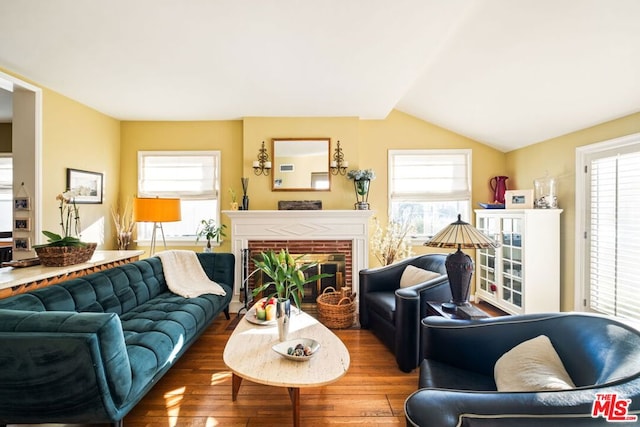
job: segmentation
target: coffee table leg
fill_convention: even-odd
[[[239,376],[234,373],[232,375],[232,401],[236,401],[239,389],[242,382],[242,377]]]
[[[291,401],[292,401],[293,419],[293,423],[294,427],[300,427],[300,388],[289,387],[288,389]]]

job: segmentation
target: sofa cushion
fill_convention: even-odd
[[[561,360],[548,337],[544,335],[540,335],[535,338],[522,342],[501,356],[495,364],[494,375],[498,391],[543,391],[571,389],[575,387]]]
[[[412,265],[407,265],[402,274],[400,281],[400,287],[403,288],[419,284],[433,279],[441,276],[441,274],[436,272],[431,271],[416,267]]]

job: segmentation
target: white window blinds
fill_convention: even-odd
[[[640,211],[640,146],[636,145],[626,152],[606,153],[590,160],[590,197],[588,205],[589,231],[589,305],[591,309],[603,313],[628,318],[640,319],[640,309],[637,303],[637,297],[640,287],[640,227],[637,216]]]
[[[12,193],[13,180],[13,176],[12,157],[0,157],[0,192],[5,193],[11,195]]]
[[[163,197],[178,197],[182,199],[217,199],[218,195],[217,181],[219,170],[219,152],[215,151],[207,152],[200,151],[196,152],[183,152],[168,151],[164,152],[138,152],[139,196],[144,197],[158,196]]]
[[[469,169],[470,150],[449,150],[445,151],[433,150],[391,150],[390,155],[390,198],[408,200],[412,199],[419,200],[469,200],[471,192],[470,188]]]

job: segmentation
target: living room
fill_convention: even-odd
[[[232,201],[229,189],[241,194],[241,177],[249,177],[250,210],[275,210],[279,200],[320,200],[324,210],[352,210],[355,202],[353,183],[344,176],[331,176],[331,191],[307,192],[300,191],[274,192],[272,176],[256,176],[252,167],[263,141],[271,153],[271,139],[278,138],[327,137],[332,154],[338,140],[352,169],[374,169],[377,178],[371,183],[369,202],[376,217],[384,223],[389,219],[388,168],[388,150],[468,149],[472,151],[470,209],[476,209],[479,203],[493,202],[489,181],[495,175],[509,176],[509,189],[531,189],[535,179],[546,175],[556,177],[558,204],[563,211],[560,218],[560,311],[584,310],[578,304],[580,292],[576,271],[576,225],[582,212],[576,206],[577,171],[576,150],[581,147],[640,133],[640,114],[637,99],[637,81],[632,80],[628,90],[636,108],[620,107],[605,96],[599,102],[596,94],[586,98],[583,109],[576,109],[575,118],[565,110],[547,112],[563,102],[550,98],[538,102],[540,121],[533,110],[525,109],[530,127],[549,128],[566,119],[574,127],[540,138],[509,148],[488,137],[471,137],[447,127],[444,120],[439,124],[408,112],[409,100],[400,108],[386,97],[387,114],[374,118],[356,114],[328,113],[313,117],[309,110],[282,115],[278,113],[224,117],[180,116],[155,118],[136,113],[116,115],[90,104],[88,94],[64,89],[56,79],[40,78],[11,57],[4,57],[0,48],[0,79],[10,83],[16,93],[35,90],[35,105],[41,104],[41,125],[32,132],[12,129],[12,123],[0,123],[0,153],[13,153],[15,170],[14,183],[25,182],[28,194],[35,202],[39,218],[31,234],[32,244],[45,241],[40,231],[59,227],[57,196],[65,188],[67,168],[97,171],[104,175],[104,203],[82,205],[82,219],[87,235],[93,236],[101,249],[115,249],[115,229],[111,219],[111,208],[126,205],[138,192],[138,152],[148,150],[219,150],[221,154],[219,205],[225,211]],[[580,74],[584,64],[577,59],[572,67],[558,66],[562,71],[550,93],[576,95],[568,87],[575,76]],[[186,62],[172,69],[173,79],[164,80],[168,86],[181,86],[176,80],[188,80],[192,71]],[[504,85],[494,101],[515,110],[508,95],[514,86]],[[215,252],[232,252],[232,233],[228,232]],[[608,78],[588,80],[581,89],[609,86]],[[203,250],[194,240],[168,248]],[[150,104],[173,103],[160,95],[155,98],[146,93],[138,96],[150,98]],[[493,117],[496,129],[501,121],[512,131],[511,116]],[[416,245],[412,249],[416,255],[443,251]],[[617,10],[620,15],[633,16],[636,8],[626,5]],[[479,102],[474,112],[479,118],[486,105],[471,97],[468,103]],[[38,141],[31,148],[17,147],[16,140]],[[107,91],[114,89],[108,84],[92,82],[89,86]],[[522,83],[518,97],[534,102]],[[531,80],[531,92],[541,91],[545,84]],[[19,116],[28,103],[20,101],[12,113]],[[572,15],[564,7],[556,12],[565,19]],[[279,93],[265,92],[260,97],[278,99]],[[219,213],[220,223],[230,226],[230,218]],[[131,98],[138,97],[133,81],[128,92]],[[371,268],[380,264],[371,253],[368,260]],[[36,161],[29,154],[36,145],[40,150]],[[635,49],[625,52],[622,57],[640,56]],[[255,68],[269,68],[269,62],[257,62]],[[589,108],[597,103],[600,115],[592,114]],[[148,246],[133,244],[130,248],[148,251]],[[398,86],[411,86],[412,80],[408,79]],[[18,16],[22,11],[17,10],[4,16]],[[350,91],[342,87],[342,92],[347,99]],[[527,1],[527,12],[536,9]],[[588,63],[599,61],[597,53]],[[609,103],[611,111],[600,113]],[[216,99],[216,94],[207,94],[207,99]],[[9,11],[12,6],[4,5],[0,9]],[[475,116],[466,111],[469,122]],[[625,40],[635,40],[632,32]],[[611,20],[604,27],[614,28]],[[21,190],[14,184],[14,194]],[[584,6],[569,2],[578,9]],[[474,224],[474,216],[467,219]]]

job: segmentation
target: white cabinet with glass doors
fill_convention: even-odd
[[[561,209],[529,209],[519,210],[489,209],[476,210],[476,228],[502,244],[498,249],[481,249],[476,251],[476,300],[483,300],[511,314],[554,312],[560,311],[560,219]]]

